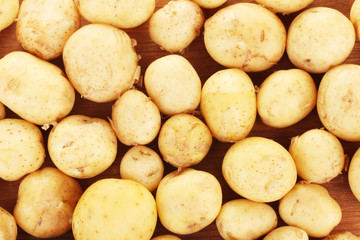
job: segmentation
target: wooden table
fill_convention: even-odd
[[[347,172],[343,171],[339,176],[328,183],[323,184],[340,205],[342,209],[343,217],[341,222],[332,232],[349,231],[360,236],[360,202],[356,200],[350,190],[347,179]],[[282,129],[277,129],[266,126],[258,118],[249,136],[260,136],[273,139],[288,148],[291,138],[300,134],[310,129],[323,127],[317,115],[316,108],[312,113],[296,125]],[[224,143],[214,140],[212,147],[204,160],[193,168],[210,172],[218,179],[221,184],[223,192],[223,203],[240,197],[229,188],[221,174],[221,167],[223,156],[232,144]],[[210,76],[217,71],[224,68],[211,59],[205,50],[202,33],[198,38],[193,42],[183,54],[193,65],[203,82]],[[143,74],[148,65],[155,59],[168,54],[151,41],[148,32],[148,22],[134,29],[126,30],[130,36],[137,41],[136,51],[141,57],[140,64]],[[83,99],[77,93],[75,106],[70,114],[80,114],[107,119],[111,114],[111,109],[113,102],[99,104]],[[9,182],[0,179],[0,206],[12,213],[16,200],[18,187],[21,180]],[[119,143],[117,158],[110,168],[96,177],[89,179],[78,180],[84,190],[91,184],[100,179],[112,177],[119,178],[119,166],[122,156],[129,148]],[[15,31],[15,23],[0,33],[0,58],[12,51],[21,49],[16,40]],[[353,0],[315,0],[309,7],[324,6],[338,9],[348,17]],[[255,85],[259,86],[264,79],[275,70],[286,69],[294,67],[289,61],[285,53],[280,62],[269,70],[257,73],[249,73]],[[205,239],[210,240],[221,239],[214,222],[201,231],[190,235],[181,236],[182,239]],[[342,141],[345,153],[350,160],[359,146],[359,142],[350,142]],[[360,45],[357,40],[353,51],[346,62],[360,64]],[[287,16],[279,15],[287,28],[296,15],[296,13]],[[170,233],[158,222],[154,236]],[[36,239],[27,234],[19,228],[18,239]],[[204,10],[206,18],[214,14],[217,9]],[[318,87],[322,74],[312,74]],[[56,239],[73,239],[72,233],[70,232]],[[43,166],[54,166],[48,155]],[[165,163],[165,174],[176,169]],[[169,0],[157,0],[157,9],[165,4]],[[52,61],[63,69],[62,59],[58,58]],[[149,146],[157,151],[157,143],[155,139]],[[7,117],[18,117],[8,109],[7,109]],[[43,131],[45,145],[49,131]],[[239,1],[230,0],[224,5],[229,5]],[[278,202],[269,204],[277,210]],[[87,24],[86,20],[82,20],[83,25]],[[279,225],[285,225],[280,219]],[[255,2],[253,1],[241,1],[242,2]]]

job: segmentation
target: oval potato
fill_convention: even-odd
[[[192,0],[197,3],[200,7],[208,9],[213,9],[219,7],[224,4],[224,3],[228,1],[226,0]]]
[[[273,11],[277,13],[289,14],[292,13],[299,11],[305,8],[310,5],[313,1],[314,0],[255,0],[257,3],[263,5]]]
[[[360,149],[359,147],[351,159],[348,171],[348,179],[350,188],[353,194],[359,202],[360,200]]]
[[[1,239],[8,240],[16,240],[17,238],[17,225],[15,219],[12,214],[8,212],[8,211],[1,207],[0,208],[0,235]]]
[[[359,240],[360,238],[360,237],[357,236],[348,231],[344,232],[341,232],[333,234],[330,235],[323,239],[324,240]]]
[[[292,226],[282,226],[273,230],[264,237],[263,240],[309,240],[309,238],[306,232],[300,228]]]
[[[15,20],[18,14],[20,3],[19,5],[19,0],[0,0],[0,13],[1,11],[0,18],[0,31],[1,31],[10,26]]]
[[[353,24],[355,28],[355,30],[357,34],[358,39],[360,39],[360,28],[359,30],[360,24],[360,1],[358,0],[354,0],[354,1],[351,7],[350,14],[350,19]]]
[[[5,118],[6,116],[6,112],[5,107],[1,102],[0,105],[0,120]]]
[[[158,236],[154,238],[150,239],[153,240],[181,240],[180,238],[174,235],[162,235]]]

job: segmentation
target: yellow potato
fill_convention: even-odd
[[[50,60],[61,56],[66,42],[71,35],[80,27],[80,15],[73,1],[74,0],[53,0],[49,1],[45,0],[23,0],[19,10],[19,12],[16,24],[16,32],[17,40],[24,50],[46,60]]]
[[[4,106],[1,102],[0,105],[0,120],[5,118],[6,116],[6,111]]]
[[[0,120],[0,178],[9,181],[14,181],[21,178],[27,174],[35,171],[40,168],[44,161],[45,157],[45,151],[42,133],[41,132],[38,127],[33,124],[21,119],[5,118],[7,119]]]
[[[323,239],[324,240],[359,240],[360,238],[360,237],[359,237],[355,235],[350,232],[346,231],[347,232],[341,232],[334,234],[332,234]]]
[[[264,237],[263,240],[309,240],[309,238],[306,232],[300,228],[292,226],[282,226],[273,230]]]
[[[154,238],[150,239],[153,240],[181,240],[180,238],[174,235],[162,235],[158,236]]]
[[[352,5],[351,7],[350,14],[350,19],[353,24],[355,28],[356,34],[357,32],[358,39],[360,39],[360,28],[359,30],[360,24],[360,2],[359,0],[355,0]]]
[[[226,2],[228,1],[226,0],[192,0],[197,3],[200,7],[208,9],[211,9],[219,7]]]
[[[0,0],[0,31],[10,26],[15,20],[18,14],[19,8],[19,0]]]
[[[313,1],[314,0],[255,0],[257,3],[263,5],[273,11],[277,13],[289,14],[295,12],[299,11],[305,8],[310,5]]]
[[[358,201],[360,201],[360,147],[355,153],[352,158],[350,162],[348,173],[348,179],[350,188],[352,192]]]
[[[0,239],[5,240],[16,240],[17,238],[17,225],[15,221],[15,219],[12,215],[12,214],[5,210],[4,208],[0,207]]]

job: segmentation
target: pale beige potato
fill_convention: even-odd
[[[149,19],[153,12],[155,8],[156,0],[115,0],[105,0],[101,1],[95,0],[74,0],[74,1],[80,12],[83,17],[90,22],[95,23],[102,23],[112,25],[119,28],[134,28],[141,25]]]
[[[277,226],[278,221],[276,213],[274,209],[269,205],[265,203],[257,202],[252,201],[247,199],[234,199],[236,200],[231,200],[224,204],[221,209],[219,214],[216,219],[216,225],[219,232],[223,239],[227,240],[240,239],[257,239],[266,234],[272,230]]]
[[[357,236],[348,231],[344,232],[340,232],[335,234],[332,234],[323,239],[324,240],[359,240],[360,238],[360,237]]]
[[[10,26],[15,20],[18,14],[19,8],[19,0],[0,0],[0,31],[1,31]]]
[[[249,134],[253,127],[256,119],[257,112],[255,88],[252,81],[248,75],[242,70],[233,68],[231,69],[221,70],[215,73],[207,79],[202,88],[200,106],[201,112],[213,136],[218,140],[222,142],[235,142],[244,138]]]
[[[269,75],[261,84],[257,92],[257,107],[259,115],[263,123],[269,126],[279,128],[284,128],[292,125],[300,121],[308,115],[314,108],[316,104],[317,94],[317,88],[313,79],[310,74],[300,69],[289,69],[287,70],[279,70]]]
[[[324,73],[332,67],[336,66],[344,62],[345,60],[351,53],[355,43],[356,36],[354,27],[349,19],[338,10],[326,7],[313,7],[302,12],[292,21],[288,30],[286,50],[290,61],[298,68],[300,68],[310,73]]]
[[[226,2],[228,1],[226,0],[192,0],[196,3],[201,7],[204,8],[209,9],[213,9],[219,7]]]
[[[4,56],[0,61],[0,77],[2,84],[0,84],[0,101],[11,110],[24,119],[35,124],[40,125],[50,124],[58,121],[68,115],[74,106],[75,98],[75,93],[74,89],[60,68],[46,61],[36,57],[28,53],[19,51],[14,51]]]
[[[351,159],[348,171],[348,180],[351,191],[358,201],[360,201],[360,147],[355,153]]]
[[[5,107],[1,102],[0,105],[0,120],[5,118],[6,116],[6,112]]]
[[[132,89],[125,92],[117,99],[112,108],[112,115],[111,122],[119,141],[128,146],[145,145],[153,141],[158,134],[161,126],[161,115],[159,110],[155,103],[144,93],[136,89]]]
[[[157,221],[157,212],[155,199],[151,193],[143,186],[135,181],[122,179],[106,178],[95,182],[86,189],[75,208],[72,223],[72,229],[75,239],[116,239],[120,240],[135,239],[150,239],[154,232]]]
[[[120,175],[122,179],[126,179],[133,180],[143,185],[151,192],[155,190],[159,184],[163,176],[164,172],[164,166],[163,162],[158,153],[146,146],[142,146],[138,145],[131,148],[124,154],[121,160],[120,165]]]
[[[77,178],[90,178],[98,175],[107,169],[115,160],[117,152],[117,140],[116,135],[109,122],[103,119],[90,117],[82,115],[72,115],[65,118],[56,125],[52,129],[48,137],[48,141],[47,145],[49,154],[52,161],[59,170],[72,177]]]
[[[14,211],[14,216],[17,223],[24,231],[33,236],[39,238],[53,238],[64,234],[71,230],[71,224],[73,212],[80,197],[83,192],[79,183],[56,168],[48,167],[32,173],[27,176],[21,181],[18,192],[18,196]]]
[[[203,160],[209,151],[212,144],[212,136],[210,131],[206,125],[198,118],[189,114],[177,114],[168,119],[161,127],[158,138],[158,147],[164,161],[168,162],[173,166],[179,168],[185,168],[197,164]]]
[[[104,24],[89,24],[82,27],[73,34],[68,40],[65,45],[63,53],[63,59],[66,73],[74,87],[84,98],[96,102],[109,102],[115,100],[124,92],[132,87],[134,83],[134,79],[138,66],[138,56],[135,51],[132,41],[126,32],[122,30],[112,26]]]
[[[351,7],[350,12],[350,19],[355,28],[355,30],[357,34],[358,40],[360,37],[360,28],[359,30],[360,22],[360,1],[358,0],[354,0],[354,1]]]
[[[19,179],[26,175],[39,169],[43,163],[45,158],[45,150],[43,136],[39,128],[33,124],[21,119],[8,118],[0,120],[0,178],[9,181],[14,181]]]
[[[174,235],[162,235],[158,236],[154,238],[150,239],[153,240],[181,240],[180,238]]]
[[[184,57],[180,55],[170,54],[155,60],[149,65],[145,72],[144,78],[144,82],[147,93],[151,99],[158,107],[161,113],[168,115],[172,115],[189,112],[195,110],[198,106],[200,102],[201,90],[201,81],[196,71],[189,61]]]
[[[6,210],[4,208],[0,207],[0,239],[5,240],[16,240],[17,238],[17,225],[13,216],[13,215]]]
[[[292,226],[282,226],[273,230],[264,237],[263,240],[309,240],[309,238],[306,232],[300,228]]]
[[[204,171],[188,168],[180,171],[174,171],[165,176],[161,181],[156,192],[156,200],[159,218],[163,226],[170,231],[177,234],[189,234],[197,232],[203,229],[214,221],[220,211],[222,203],[222,192],[220,184],[216,178],[211,174]]]
[[[279,200],[284,196],[292,189],[296,182],[297,178],[296,166],[289,152],[281,145],[273,140],[262,137],[248,137],[233,144],[226,153],[223,159],[222,168],[222,173],[226,181],[233,191],[247,199],[259,202],[271,202]]]
[[[348,141],[360,141],[360,95],[358,94],[360,91],[360,81],[359,77],[360,71],[360,66],[353,64],[343,64],[333,68],[326,72],[321,81],[318,89],[317,106],[317,110],[320,120],[327,130],[335,135],[339,138]]]
[[[80,15],[73,1],[74,0],[53,0],[49,1],[45,0],[23,0],[20,6],[19,12],[16,23],[16,36],[18,42],[24,50],[41,58],[46,60],[50,60],[61,56],[66,42],[71,35],[80,27],[81,22]]]
[[[232,67],[239,68],[247,72],[256,72],[268,69],[278,62],[281,58],[285,50],[286,40],[286,31],[284,26],[280,19],[272,12],[264,7],[254,3],[236,3],[223,8],[218,11],[204,22],[204,41],[206,49],[210,55],[215,61],[224,66],[230,68]]]
[[[199,36],[200,32],[205,20],[203,12],[199,5],[192,1],[188,0],[175,0],[169,2],[161,8],[156,11],[151,17],[149,23],[149,32],[151,39],[163,49],[171,53],[182,52],[188,47],[195,38]]]
[[[305,8],[310,5],[313,1],[314,0],[255,0],[258,4],[262,5],[277,13],[289,14],[292,13],[299,11]]]
[[[319,183],[319,184],[328,182],[339,175],[344,168],[345,158],[344,150],[340,141],[336,137],[336,136],[323,129],[310,129],[302,134],[292,138],[289,148],[289,151],[296,165],[298,175],[307,182],[312,183]]]
[[[342,213],[339,204],[329,194],[326,188],[317,184],[297,183],[292,190],[280,200],[279,209],[280,217],[289,225],[301,228],[306,231],[309,237],[314,237],[319,238],[327,236],[333,229],[333,228],[339,224],[342,218]]]

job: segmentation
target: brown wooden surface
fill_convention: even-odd
[[[347,179],[347,172],[343,170],[342,174],[328,183],[323,184],[340,205],[342,209],[343,217],[341,222],[332,232],[349,231],[360,236],[360,202],[356,200],[350,190]],[[260,136],[273,139],[288,148],[291,137],[298,135],[309,129],[322,127],[315,108],[310,115],[297,124],[283,129],[277,129],[266,126],[257,118],[255,125],[249,136]],[[214,140],[211,150],[204,160],[193,168],[207,171],[216,176],[222,186],[224,203],[232,199],[241,198],[228,187],[221,174],[221,167],[223,156],[231,145]],[[183,54],[193,65],[203,82],[216,71],[224,68],[211,59],[204,47],[202,33]],[[136,51],[141,57],[140,64],[143,74],[148,65],[154,60],[167,54],[150,40],[146,23],[134,29],[126,30],[130,36],[137,41]],[[100,117],[106,119],[111,116],[111,107],[113,103],[94,103],[81,98],[77,93],[75,106],[71,114],[82,114],[94,117]],[[18,186],[22,180],[8,182],[0,179],[0,206],[12,212],[16,202]],[[79,180],[84,190],[92,183],[100,179],[112,177],[119,178],[119,166],[122,156],[129,148],[119,143],[117,158],[110,168],[95,178]],[[12,51],[21,49],[16,40],[15,31],[15,23],[0,33],[0,58]],[[267,71],[249,74],[255,85],[259,86],[264,79],[275,70],[286,69],[294,67],[289,61],[285,53],[279,63]],[[324,6],[338,9],[348,17],[353,0],[315,0],[309,7]],[[201,231],[190,235],[181,236],[182,239],[205,239],[210,240],[221,239],[214,222]],[[359,142],[348,142],[342,141],[345,153],[350,159],[359,146]],[[360,64],[360,45],[357,40],[353,52],[345,62]],[[285,16],[279,15],[287,28],[297,13]],[[158,223],[154,236],[171,233]],[[19,228],[18,239],[36,239],[27,234]],[[204,10],[206,18],[212,15],[218,9]],[[72,233],[70,232],[56,239],[73,239]],[[51,61],[63,69],[62,58]],[[312,75],[318,86],[322,76],[321,74]],[[176,169],[165,163],[165,174]],[[157,0],[157,9],[165,4],[169,0]],[[43,166],[54,166],[48,156]],[[255,2],[253,1],[240,1],[230,0],[224,5],[228,5],[238,2]],[[155,139],[149,146],[157,151],[157,144]],[[18,117],[8,109],[7,109],[7,117]],[[270,204],[276,211],[279,203],[275,202]],[[45,145],[49,130],[44,132]],[[279,226],[285,224],[279,219]],[[83,19],[83,25],[88,23]]]

